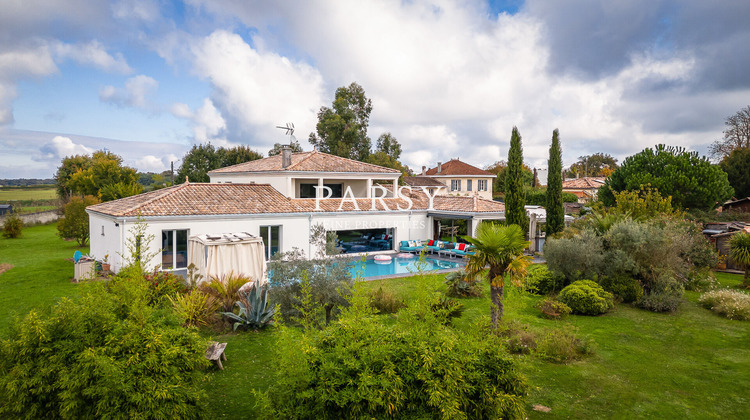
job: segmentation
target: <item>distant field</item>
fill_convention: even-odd
[[[54,187],[49,187],[45,188],[0,188],[0,203],[6,203],[11,201],[38,200],[54,200],[56,197],[56,191]]]

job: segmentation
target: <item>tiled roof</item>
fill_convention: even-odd
[[[449,175],[464,176],[476,175],[485,176],[496,176],[493,173],[483,170],[457,159],[453,159],[442,164],[440,173],[438,173],[437,167],[427,170],[425,174],[428,175],[451,176]]]
[[[439,181],[433,178],[421,176],[415,176],[411,177],[404,177],[404,184],[414,187],[418,186],[433,187],[445,187],[445,185]]]
[[[563,181],[562,186],[563,189],[598,189],[604,184],[606,177],[584,177],[581,178]]]
[[[316,210],[316,199],[292,199],[283,195],[268,184],[250,184],[186,183],[176,186],[91,206],[86,209],[95,212],[118,217],[147,216],[230,215],[282,213],[348,212],[352,211],[372,211],[372,200],[365,198],[356,199],[358,210],[351,201],[337,198],[320,200],[320,210]],[[476,197],[435,196],[432,209],[443,211],[474,212],[504,212],[504,204]],[[426,195],[420,191],[413,191],[410,195],[413,210],[427,210],[429,203]],[[410,205],[406,200],[399,198],[383,198],[388,210],[396,210],[399,206],[404,209]],[[375,210],[380,211],[385,210],[379,200],[375,200]]]
[[[376,173],[399,174],[400,171],[393,169],[349,159],[316,151],[311,152],[293,153],[291,157],[291,163],[287,168],[282,168],[282,154],[251,161],[210,171],[209,174],[248,172],[289,171],[324,172],[353,172]]]

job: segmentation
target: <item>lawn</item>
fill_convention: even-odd
[[[48,187],[46,188],[0,188],[0,203],[4,203],[12,201],[29,201],[52,200],[57,199],[55,187]]]
[[[601,317],[571,316],[565,321],[551,321],[539,317],[534,305],[542,298],[512,291],[506,301],[506,319],[519,321],[538,331],[570,325],[595,343],[595,354],[583,360],[566,365],[553,364],[532,356],[516,356],[531,385],[528,409],[530,419],[563,418],[746,418],[750,415],[748,403],[750,387],[750,323],[724,319],[697,305],[698,293],[688,291],[678,313],[667,315],[648,312],[626,305],[618,305],[613,311]],[[262,414],[254,410],[254,400],[245,386],[265,391],[271,385],[269,376],[274,344],[272,330],[258,333],[229,334],[218,338],[228,342],[227,353],[230,357],[223,372],[216,371],[207,389],[211,393],[210,417],[233,418]],[[487,297],[461,300],[467,305],[464,315],[453,324],[458,328],[471,328],[475,321],[490,311]],[[414,295],[414,278],[401,278],[367,283],[369,289],[382,287],[391,289],[407,300]],[[741,282],[740,275],[718,274],[722,286],[735,286]],[[551,412],[545,413],[531,410],[535,403],[551,408]],[[437,286],[442,281],[442,276],[431,276],[427,281]]]
[[[564,418],[749,418],[750,413],[750,322],[732,321],[717,316],[697,304],[698,292],[687,292],[678,312],[674,314],[657,314],[618,304],[614,311],[599,317],[571,316],[563,321],[551,321],[539,317],[535,304],[542,298],[511,291],[506,298],[506,319],[519,321],[538,331],[570,325],[595,343],[595,353],[586,359],[566,365],[553,364],[532,356],[516,356],[531,385],[528,409],[530,419]],[[72,262],[66,261],[76,249],[75,243],[63,241],[56,236],[54,225],[26,227],[23,240],[0,239],[0,263],[14,264],[14,268],[0,275],[0,337],[6,333],[11,312],[25,313],[32,308],[43,308],[61,297],[74,294],[77,286],[69,282],[73,272]],[[272,362],[276,353],[274,329],[266,331],[219,335],[205,333],[213,338],[228,342],[224,372],[212,369],[207,376],[205,387],[209,394],[209,418],[244,418],[263,415],[255,406],[252,389],[263,391],[270,387]],[[429,276],[421,282],[413,277],[369,282],[365,286],[371,290],[381,287],[392,290],[408,301],[426,287],[442,287],[442,276]],[[485,297],[461,300],[467,307],[462,317],[454,321],[455,328],[466,329],[489,313],[488,290],[485,284]],[[741,275],[717,274],[722,287],[736,286],[742,281]],[[532,411],[534,403],[552,408],[550,413]],[[391,316],[383,316],[384,323]]]
[[[0,264],[10,264],[14,267],[0,275],[0,334],[5,334],[13,313],[24,314],[34,308],[42,308],[53,303],[60,297],[75,294],[77,284],[71,283],[74,272],[73,262],[65,260],[73,257],[74,251],[79,250],[88,254],[88,248],[78,248],[76,242],[69,242],[59,238],[54,224],[33,226],[24,228],[22,237],[17,239],[7,239],[0,237]]]

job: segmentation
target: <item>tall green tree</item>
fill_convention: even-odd
[[[524,233],[518,225],[503,226],[495,223],[481,222],[477,228],[476,237],[463,237],[475,247],[474,255],[469,255],[466,270],[468,275],[473,278],[485,271],[488,265],[487,278],[490,285],[491,295],[491,320],[496,330],[504,312],[503,300],[505,281],[505,275],[509,274],[510,280],[516,282],[525,276],[527,267],[530,263],[529,257],[523,255],[524,249],[528,247],[530,243],[524,239]]]
[[[378,153],[378,152],[383,153],[388,156],[397,161],[399,160],[402,152],[402,149],[400,144],[395,137],[389,132],[380,135],[376,143],[376,147],[375,152]]]
[[[546,232],[547,236],[560,232],[564,229],[564,211],[562,195],[562,155],[559,137],[559,132],[557,128],[553,131],[552,142],[549,150],[548,171],[546,201]]]
[[[92,161],[91,157],[87,155],[76,155],[74,156],[68,156],[63,159],[55,175],[56,191],[59,198],[65,200],[71,196],[73,192],[69,184],[71,178],[76,172],[83,171],[91,167]]]
[[[89,239],[89,218],[86,212],[86,207],[100,203],[99,199],[91,195],[82,197],[74,196],[64,208],[64,217],[58,221],[57,226],[59,236],[65,239],[74,239],[80,247],[86,246]]]
[[[723,139],[716,141],[709,147],[709,151],[712,157],[718,159],[722,159],[730,155],[734,150],[744,148],[750,148],[750,106],[747,106],[725,120],[725,124],[726,128],[723,132]]]
[[[505,181],[505,213],[507,225],[514,224],[520,226],[523,232],[526,232],[528,228],[528,219],[525,209],[525,191],[523,181],[523,154],[522,149],[521,136],[516,126],[513,126],[508,159],[507,173]]]
[[[187,179],[191,182],[209,182],[210,178],[207,173],[212,170],[262,158],[262,155],[246,146],[242,145],[231,148],[214,147],[211,143],[193,145],[193,146],[182,159],[182,164],[176,177],[175,184],[183,183]]]
[[[733,187],[737,198],[742,198],[750,196],[750,148],[739,148],[732,151],[727,157],[723,159],[719,165],[727,174],[729,183]]]
[[[137,170],[123,165],[121,157],[108,151],[95,151],[90,158],[90,164],[84,169],[78,170],[69,177],[66,187],[73,194],[81,196],[90,195],[98,197],[104,201],[108,201],[141,193],[142,188],[138,182]]]
[[[366,97],[364,89],[358,83],[354,82],[347,87],[341,87],[336,90],[335,97],[331,108],[321,107],[318,113],[318,122],[316,126],[316,132],[309,135],[309,142],[320,151],[355,160],[364,161],[370,153],[371,141],[367,134],[370,114],[372,110],[371,100]]]
[[[608,207],[616,204],[613,192],[638,190],[648,184],[659,191],[662,196],[672,196],[672,206],[683,209],[694,209],[709,210],[733,196],[733,190],[729,183],[727,175],[718,165],[714,165],[706,158],[680,147],[657,145],[655,149],[647,148],[636,154],[625,159],[623,163],[605,182],[598,192],[599,199]]]

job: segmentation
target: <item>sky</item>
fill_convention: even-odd
[[[307,137],[315,128],[319,107],[330,106],[337,88],[357,81],[373,104],[368,134],[373,141],[388,131],[402,144],[402,161],[416,171],[455,158],[482,167],[507,158],[511,129],[516,125],[522,135],[525,161],[530,167],[545,168],[553,130],[560,129],[564,166],[584,155],[607,152],[619,160],[662,142],[706,154],[708,145],[721,138],[725,119],[750,103],[750,2],[742,0],[526,0],[382,0],[378,1],[122,0],[2,0],[0,19],[0,178],[52,178],[63,157],[106,148],[140,171],[160,172],[179,162],[192,145],[209,142],[216,146],[246,145],[264,154],[275,144],[290,140],[277,126],[294,123],[296,138],[306,151],[312,149]]]

